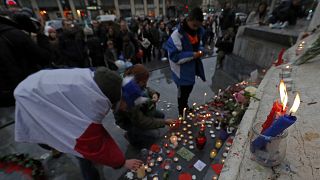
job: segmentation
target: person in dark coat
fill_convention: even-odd
[[[293,0],[289,1],[285,1],[283,2],[277,7],[273,10],[272,15],[269,20],[269,22],[273,24],[279,22],[284,22],[288,21],[289,25],[295,25],[298,17],[299,18],[300,18],[304,16],[304,11],[302,10],[301,1],[302,0]]]
[[[235,13],[232,8],[232,6],[230,2],[226,2],[225,5],[225,6],[221,15],[220,19],[220,23],[221,29],[223,32],[229,29],[229,28],[233,29],[235,24]]]
[[[5,18],[5,16],[0,16],[0,75],[0,107],[8,107],[14,105],[15,101],[13,96],[13,92],[17,85],[29,75],[43,68],[47,67],[50,63],[49,56],[50,58],[50,52],[38,46],[30,37],[28,33],[32,32],[34,33],[38,33],[40,27],[35,26],[36,22],[32,22],[31,15],[29,16],[22,12],[18,12],[17,14],[12,14],[11,15],[9,11]]]
[[[150,62],[151,60],[151,51],[152,47],[151,42],[152,36],[150,32],[150,28],[148,23],[145,23],[145,25],[140,24],[139,26],[138,35],[138,39],[140,43],[141,47],[141,48],[143,51],[143,63]]]
[[[119,108],[120,110],[114,112],[114,116],[117,124],[123,129],[127,131],[126,136],[125,136],[131,145],[138,147],[148,147],[157,140],[160,136],[160,128],[162,128],[173,123],[176,120],[170,119],[164,119],[164,114],[156,109],[156,103],[159,99],[160,94],[157,92],[147,87],[147,82],[149,78],[149,72],[144,66],[140,64],[136,64],[130,68],[124,73],[126,77],[123,84],[130,84],[127,81],[128,77],[133,77],[133,81],[134,83],[129,86],[124,85],[122,89],[123,91],[123,96],[122,98],[128,108]],[[135,86],[135,88],[131,87]],[[130,87],[132,88],[125,88]]]
[[[61,57],[68,67],[81,67],[79,68],[87,67],[90,65],[89,64],[87,52],[84,40],[84,35],[82,29],[73,25],[71,21],[65,20],[63,20],[63,31],[60,37],[59,38],[59,50],[61,54]]]

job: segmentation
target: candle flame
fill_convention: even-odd
[[[196,106],[196,103],[193,103],[193,106]]]
[[[204,93],[204,96],[208,95],[206,94],[208,93]]]
[[[293,104],[290,110],[290,113],[294,113],[298,110],[300,103],[300,97],[299,93],[297,93]]]
[[[285,109],[288,101],[288,97],[286,87],[283,80],[281,80],[280,83],[279,87],[280,95],[280,99],[283,109],[284,111]]]

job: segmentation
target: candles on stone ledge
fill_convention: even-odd
[[[213,159],[215,158],[217,154],[217,150],[216,149],[212,149],[210,152],[210,158]]]
[[[217,139],[215,143],[215,147],[218,149],[220,149],[222,145],[222,141],[223,140]]]

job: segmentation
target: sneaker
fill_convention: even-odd
[[[280,25],[280,28],[283,29],[287,27],[288,25],[288,21],[286,21]]]
[[[167,61],[169,59],[165,57],[164,57],[160,59],[162,60],[160,61]]]

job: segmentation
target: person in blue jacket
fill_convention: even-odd
[[[188,16],[178,27],[172,34],[168,40],[166,46],[168,53],[171,71],[172,71],[173,79],[177,86],[178,90],[178,103],[179,115],[182,115],[183,109],[186,108],[188,109],[188,99],[191,92],[195,83],[195,76],[199,76],[205,82],[205,75],[203,65],[201,59],[203,55],[202,50],[204,49],[203,46],[205,30],[202,27],[202,22],[204,18],[202,10],[199,8],[194,8],[189,14]]]

